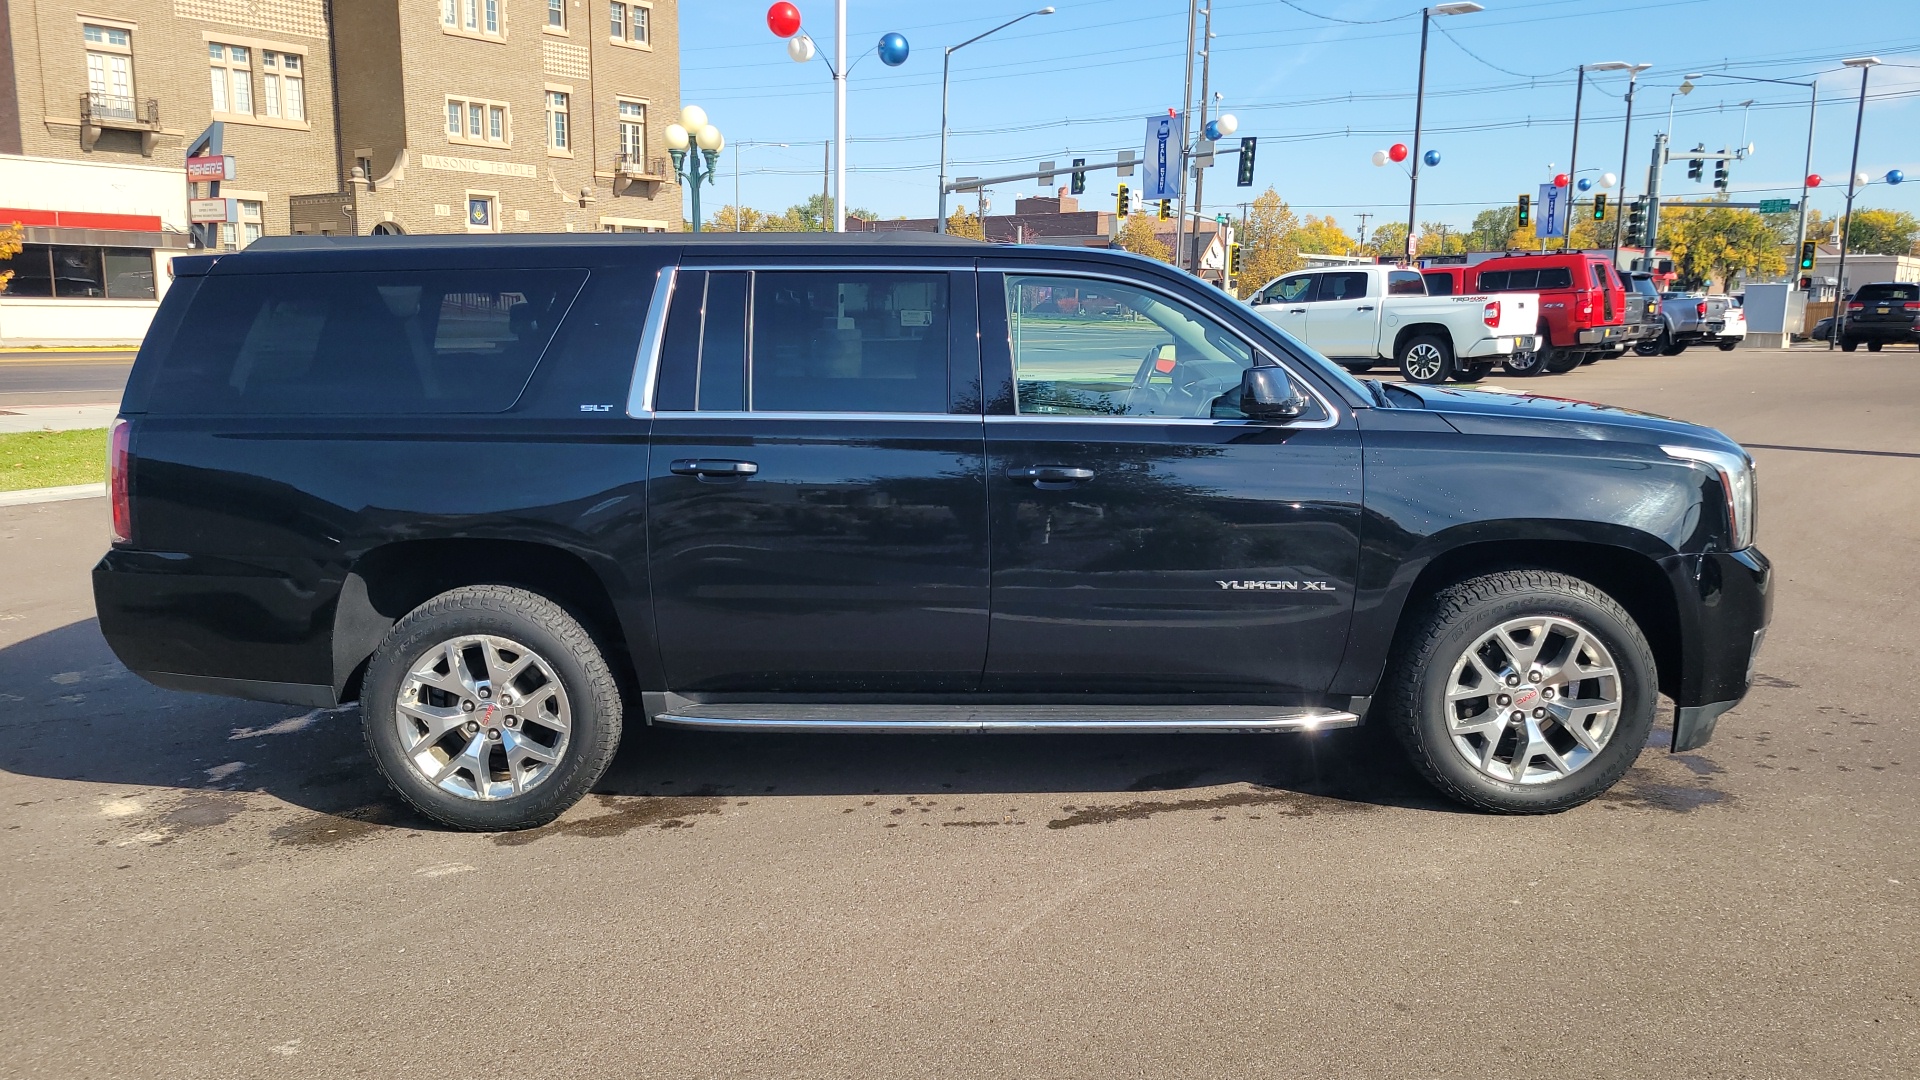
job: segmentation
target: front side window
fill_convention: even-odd
[[[569,94],[550,90],[547,95],[548,103],[548,145],[550,150],[564,151],[569,149],[569,130],[568,126]]]
[[[755,411],[848,413],[947,413],[950,305],[947,274],[936,273],[850,272],[757,272],[752,277],[749,408]]]
[[[1319,275],[1307,274],[1282,279],[1268,287],[1264,299],[1268,302],[1304,303],[1314,300],[1316,291],[1314,287]]]
[[[1256,363],[1252,348],[1209,316],[1163,294],[1127,283],[1063,277],[1012,275],[1007,276],[1010,340],[1016,386],[1016,409],[1022,415],[1197,418],[1213,417],[1220,399],[1238,388],[1244,371]]]

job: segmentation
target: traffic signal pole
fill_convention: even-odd
[[[1211,1],[1204,10],[1204,18],[1201,40],[1201,87],[1198,138],[1205,140],[1209,114],[1211,31]],[[1204,176],[1204,169],[1199,157],[1194,155],[1192,169],[1194,190],[1192,210],[1196,220],[1201,216]],[[1194,233],[1193,251],[1188,262],[1188,271],[1198,277],[1200,257],[1197,227]]]
[[[1646,234],[1644,238],[1643,269],[1650,274],[1654,272],[1651,257],[1657,245],[1662,174],[1667,154],[1668,136],[1666,132],[1657,133],[1649,172],[1646,217]]]

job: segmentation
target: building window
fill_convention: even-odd
[[[15,297],[82,299],[118,299],[153,300],[155,296],[153,253],[148,249],[26,244],[10,258],[0,257],[0,273],[13,272],[6,294]]]
[[[252,50],[247,47],[209,43],[209,60],[211,67],[213,112],[243,115],[252,115],[254,111],[252,95],[251,70]]]
[[[568,127],[569,94],[550,90],[547,95],[548,143],[550,151],[567,151],[570,145]]]
[[[469,99],[448,98],[446,105],[446,130],[449,141],[473,144],[506,145],[510,137],[510,119],[508,107],[504,102]]]
[[[564,30],[566,25],[565,16],[565,0],[548,0],[547,23],[549,27]]]
[[[621,165],[633,171],[644,169],[646,152],[646,105],[637,101],[620,100],[617,104]]]
[[[262,50],[261,61],[263,69],[262,100],[264,116],[304,122],[303,64],[300,55]]]
[[[441,0],[441,21],[444,32],[461,36],[501,38],[505,36],[501,0]]]
[[[97,115],[131,119],[136,115],[132,77],[130,32],[123,28],[83,23],[90,104],[91,110]]]
[[[650,46],[650,4],[625,0],[609,0],[609,23],[610,37],[614,42],[642,46]]]
[[[237,199],[237,207],[239,222],[221,223],[221,238],[223,247],[229,250],[236,250],[246,247],[263,235],[264,205],[261,201]]]
[[[484,27],[486,34],[497,35],[499,31],[499,0],[485,0],[484,10],[485,14]]]
[[[477,0],[462,0],[463,8],[464,28],[470,31],[478,30]]]
[[[496,231],[498,216],[497,197],[490,195],[469,193],[467,200],[466,224],[469,231]]]

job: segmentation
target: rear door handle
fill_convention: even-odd
[[[1298,314],[1307,313],[1307,309],[1298,307],[1290,309],[1288,313]]]
[[[1375,310],[1374,306],[1370,305],[1364,305],[1356,308],[1357,311],[1371,311]]]
[[[750,461],[709,459],[682,459],[671,462],[670,471],[675,475],[720,478],[744,478],[754,476],[758,471],[758,464]]]
[[[1010,479],[1032,483],[1041,489],[1058,489],[1092,480],[1095,475],[1093,470],[1084,468],[1048,465],[1009,468],[1005,472]]]

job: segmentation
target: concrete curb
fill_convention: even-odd
[[[0,507],[36,504],[102,497],[108,495],[106,483],[87,484],[9,491],[0,491]]]

